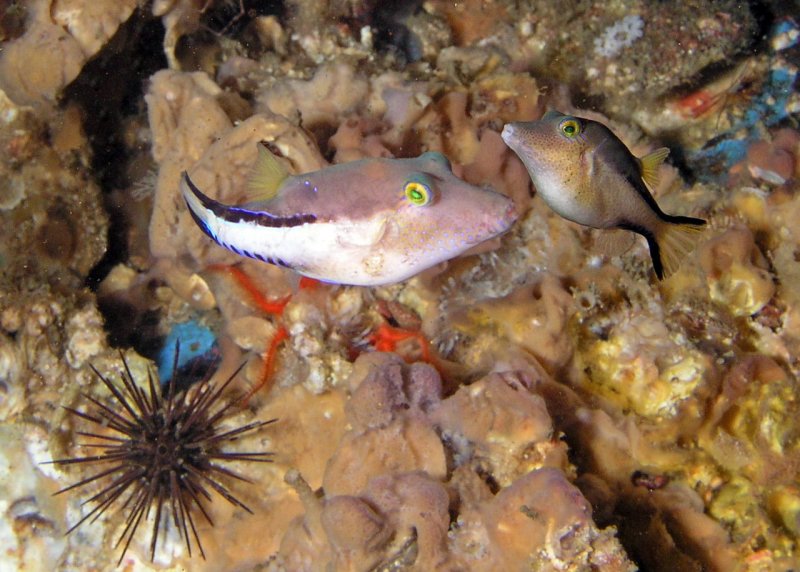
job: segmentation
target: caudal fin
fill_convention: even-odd
[[[217,203],[202,193],[189,178],[187,173],[184,171],[181,176],[180,186],[182,194],[191,215],[193,219],[201,230],[212,239],[217,241],[216,235],[211,228],[210,223],[213,213],[212,208]]]
[[[678,270],[682,262],[694,249],[705,228],[706,221],[698,218],[675,216],[670,216],[660,226],[653,241],[649,241],[651,254],[656,275],[662,280],[668,278]]]

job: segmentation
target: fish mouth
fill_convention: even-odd
[[[509,198],[509,203],[506,208],[500,221],[495,228],[498,235],[509,230],[514,223],[518,220],[519,214],[517,211],[515,203]]]
[[[486,213],[484,216],[483,224],[481,225],[485,232],[485,237],[475,241],[480,242],[503,234],[509,230],[519,217],[514,202],[507,198],[507,204],[500,214],[492,214]]]

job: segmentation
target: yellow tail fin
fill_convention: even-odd
[[[705,222],[701,219],[692,219],[698,222],[662,222],[656,236],[662,270],[658,278],[664,279],[668,278],[678,270],[682,262],[694,249],[705,228]]]

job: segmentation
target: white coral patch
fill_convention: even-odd
[[[607,28],[602,35],[594,40],[594,51],[596,55],[603,57],[610,58],[615,56],[623,49],[632,45],[635,41],[643,36],[643,32],[644,22],[640,15],[629,15],[615,23]]]

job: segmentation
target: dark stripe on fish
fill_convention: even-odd
[[[662,211],[644,182],[639,171],[632,175],[629,171],[624,173],[625,178],[656,214],[664,221],[676,224],[689,224],[703,226],[707,223],[704,219],[675,215],[668,215]]]
[[[627,171],[621,171],[627,181],[645,201],[652,210],[663,220],[667,220],[668,215],[663,212],[646,186],[642,178],[640,169],[634,172]]]
[[[181,174],[185,179],[189,188],[206,209],[210,210],[217,217],[231,223],[250,222],[266,227],[292,227],[315,222],[317,218],[314,214],[299,214],[283,217],[266,212],[256,212],[241,208],[223,205],[203,194],[192,182],[185,171]],[[205,228],[207,234],[213,237]]]
[[[700,226],[704,226],[708,223],[706,220],[698,218],[685,216],[663,214],[663,219],[670,223],[679,224],[688,224]]]
[[[291,269],[294,268],[279,258],[268,257],[258,253],[242,250],[219,240],[212,236],[210,232],[201,224],[201,228],[218,244],[223,247],[241,256],[247,257],[271,264]]]
[[[654,270],[659,280],[663,280],[664,272],[660,249],[654,234],[644,227],[626,222],[621,222],[618,226],[622,229],[631,231],[641,235],[646,239],[649,249]],[[661,217],[665,215],[659,211]],[[685,219],[690,217],[681,217]]]

